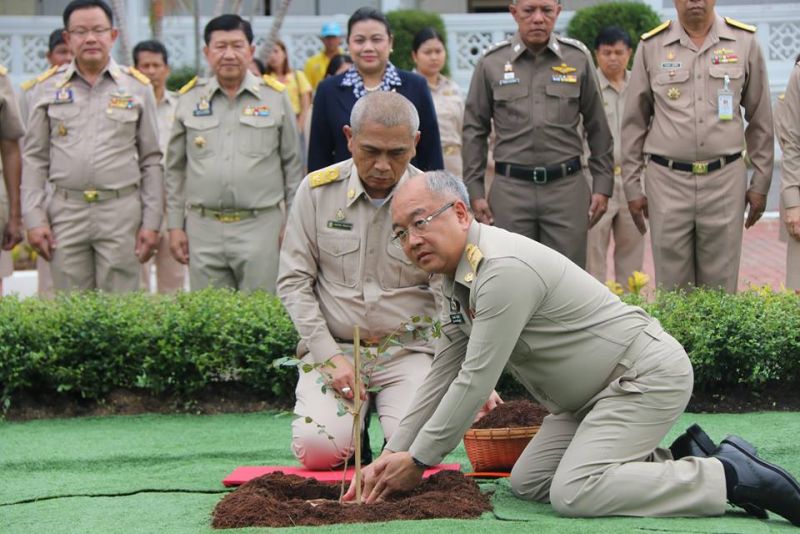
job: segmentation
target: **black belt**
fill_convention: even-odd
[[[696,175],[704,175],[718,170],[724,166],[737,160],[743,155],[740,153],[725,156],[706,162],[684,162],[672,160],[656,155],[651,155],[649,160],[661,165],[676,170],[686,172],[690,172]]]
[[[545,184],[559,178],[573,174],[581,169],[581,162],[579,157],[573,159],[563,163],[551,166],[534,167],[534,168],[521,167],[513,164],[507,163],[496,162],[495,166],[497,174],[534,182],[538,184]]]

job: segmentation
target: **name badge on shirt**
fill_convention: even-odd
[[[460,305],[458,301],[454,299],[449,299],[450,308],[450,312],[449,316],[452,324],[464,324],[465,320],[463,315],[460,311]]]
[[[353,223],[349,223],[344,221],[330,220],[327,223],[327,227],[332,229],[347,230],[352,230],[353,227]]]
[[[718,90],[718,118],[722,121],[728,121],[733,119],[733,92],[730,90],[729,85],[730,79],[727,73],[724,77],[723,88]]]
[[[196,105],[193,111],[193,116],[212,116],[212,109],[211,104],[205,97],[201,97],[200,101]]]
[[[59,104],[72,103],[74,100],[74,96],[73,92],[71,88],[64,87],[56,91],[54,102],[54,104]]]

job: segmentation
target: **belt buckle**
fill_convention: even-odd
[[[83,191],[83,196],[84,200],[88,203],[92,203],[97,202],[99,198],[99,194],[97,190],[91,189],[93,190],[87,190]]]
[[[704,175],[708,174],[708,170],[709,164],[701,162],[692,162],[692,173],[696,175]]]
[[[544,167],[534,167],[533,176],[533,182],[537,184],[547,184],[547,169]],[[537,174],[541,171],[543,177],[541,179],[537,178]]]
[[[214,216],[219,222],[224,223],[228,223],[237,222],[241,220],[241,218],[238,214],[216,213]]]

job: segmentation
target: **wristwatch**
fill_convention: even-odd
[[[414,464],[418,467],[424,469],[422,470],[426,470],[430,468],[430,466],[422,462],[415,457],[411,456],[412,460]]]

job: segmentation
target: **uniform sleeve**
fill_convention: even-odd
[[[19,109],[13,88],[7,76],[0,74],[0,138],[7,140],[19,140],[24,134],[24,130],[20,115]]]
[[[580,104],[586,141],[590,151],[588,161],[593,181],[592,191],[609,197],[613,195],[614,183],[613,138],[605,111],[602,94],[598,78],[590,56],[586,54],[586,75],[582,77],[581,100]]]
[[[467,350],[468,338],[457,325],[448,324],[443,327],[442,336],[437,340],[435,354],[430,370],[425,380],[415,394],[408,411],[386,445],[387,449],[394,452],[408,451],[423,426],[431,417],[460,370]]]
[[[31,97],[32,106],[29,113],[27,130],[23,139],[23,162],[21,190],[23,221],[26,228],[31,229],[50,225],[44,208],[45,186],[49,173],[50,155],[50,126],[47,111],[47,103],[43,100],[41,86],[36,86]]]
[[[181,115],[181,103],[179,99],[176,109],[176,114],[172,124],[166,158],[165,181],[165,187],[167,195],[167,221],[168,229],[184,229],[185,223],[186,198],[185,189],[187,160],[186,147],[186,129],[184,123],[184,119]]]
[[[622,177],[624,192],[627,199],[632,200],[641,198],[643,194],[641,175],[644,165],[644,146],[649,126],[654,110],[654,98],[650,87],[645,56],[645,44],[641,43],[636,51],[629,84],[627,90],[626,102],[621,129]]]
[[[164,204],[164,191],[162,153],[159,142],[158,121],[155,98],[152,88],[148,85],[145,89],[142,113],[139,119],[137,134],[138,159],[141,177],[140,191],[143,211],[142,222],[142,227],[149,230],[160,231]]]
[[[781,183],[781,200],[784,208],[791,208],[800,206],[800,65],[795,65],[790,77],[784,98],[782,127],[783,149]]]
[[[281,95],[284,109],[281,130],[280,156],[284,183],[284,198],[288,211],[294,198],[295,193],[303,175],[301,151],[294,113],[287,94],[285,92]]]
[[[343,132],[334,132],[330,114],[334,109],[331,101],[335,87],[327,83],[321,83],[318,87],[314,100],[311,122],[308,159],[308,173],[328,166],[334,163],[334,154],[335,144],[334,140],[337,135],[344,135]]]
[[[527,264],[512,258],[487,262],[481,269],[474,288],[476,309],[463,363],[455,379],[450,384],[440,403],[414,440],[409,450],[413,457],[428,465],[436,465],[457,446],[480,408],[490,395],[509,359],[522,331],[533,313],[539,306],[545,294],[545,285]],[[421,388],[423,392],[432,387],[430,375]]]
[[[416,148],[416,155],[411,164],[424,171],[440,170],[444,168],[441,140],[436,113],[431,93],[425,81],[421,79],[419,81],[415,103],[420,118],[420,140]]]
[[[772,177],[774,162],[774,132],[771,105],[771,97],[765,61],[761,50],[755,35],[751,35],[752,45],[749,52],[747,77],[743,91],[741,103],[744,108],[747,124],[745,128],[745,137],[747,152],[754,170],[749,189],[765,195],[768,193]]]
[[[491,101],[491,88],[486,76],[484,66],[484,57],[478,63],[473,74],[465,105],[462,135],[462,156],[464,181],[472,200],[485,198],[485,189],[484,178],[486,170],[488,153],[488,137],[491,131],[492,108]]]
[[[316,233],[316,210],[308,182],[306,178],[299,186],[294,203],[290,210],[280,255],[277,293],[293,322],[300,336],[308,348],[314,361],[320,364],[342,352],[330,332],[317,300],[314,290],[318,273],[318,251]]]

